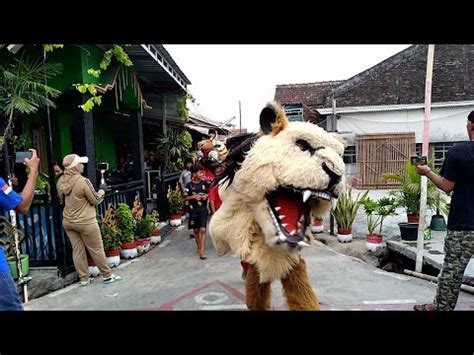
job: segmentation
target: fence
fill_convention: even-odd
[[[26,214],[21,214],[17,213],[17,225],[20,231],[25,235],[20,245],[21,253],[29,255],[30,265],[34,267],[37,266],[57,266],[62,273],[66,274],[73,270],[72,253],[72,249],[69,241],[62,227],[62,210],[54,211],[48,195],[36,195],[34,201]],[[98,216],[103,216],[108,205],[111,204],[115,206],[122,203],[132,204],[137,195],[144,204],[144,185],[142,181],[138,181],[130,183],[114,186],[112,192],[106,194],[103,202],[97,206]],[[59,225],[55,227],[53,213],[58,213]],[[6,217],[9,222],[9,212],[1,209],[0,209],[0,214]],[[10,237],[8,236],[1,236],[4,238]]]
[[[383,175],[387,173],[398,173],[403,171],[406,163],[412,154],[414,154],[416,149],[414,132],[408,132],[404,133],[392,133],[374,134],[356,135],[356,148],[357,170],[358,179],[357,188],[370,189],[386,189],[399,186],[396,182],[384,180]]]

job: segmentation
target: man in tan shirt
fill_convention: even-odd
[[[87,259],[86,248],[103,276],[103,282],[106,284],[121,280],[120,276],[113,275],[107,264],[100,229],[98,225],[96,210],[95,206],[102,202],[105,194],[103,187],[96,192],[89,179],[82,176],[84,168],[83,164],[88,162],[88,157],[80,157],[75,154],[71,154],[64,157],[63,161],[64,173],[57,182],[58,194],[60,199],[64,205],[63,216],[63,226],[72,245],[73,251],[73,259],[74,265],[83,286],[89,285],[93,280],[89,275]]]

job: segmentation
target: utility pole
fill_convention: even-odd
[[[239,99],[239,119],[240,123],[239,123],[240,125],[239,132],[241,135],[242,131],[241,118],[241,102]]]
[[[332,102],[332,107],[331,126],[331,130],[332,132],[336,132],[337,131],[336,108],[336,101],[333,97]],[[335,222],[334,218],[332,214],[330,214],[330,235],[334,236],[335,234],[336,236],[335,229]]]
[[[423,126],[423,132],[422,155],[428,157],[429,151],[429,135],[431,112],[431,101],[432,79],[434,59],[434,45],[429,45],[428,49],[426,73],[425,96],[425,108]],[[427,190],[427,176],[421,176],[421,186],[420,209],[419,227],[418,230],[417,247],[416,264],[415,271],[422,273],[424,241],[424,232],[426,224],[426,220]]]

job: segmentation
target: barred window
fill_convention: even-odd
[[[344,163],[349,164],[355,164],[356,162],[356,147],[354,146],[349,146],[345,149],[343,157]]]
[[[447,153],[449,149],[459,142],[442,142],[440,143],[436,143],[432,144],[433,148],[433,153],[434,165],[435,169],[441,168]]]

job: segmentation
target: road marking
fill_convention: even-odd
[[[410,299],[403,299],[401,300],[386,300],[368,301],[363,301],[363,303],[367,305],[386,304],[416,304],[417,302],[416,300]]]
[[[228,305],[209,305],[201,306],[200,309],[203,310],[230,310],[232,309],[247,310],[247,306],[242,304],[232,304]]]
[[[219,292],[205,292],[207,293],[202,293],[195,296],[194,299],[196,303],[200,304],[213,305],[220,304],[228,300],[228,296],[223,293]],[[211,296],[211,300],[205,298],[209,298]]]
[[[410,278],[402,275],[399,275],[391,273],[381,270],[374,270],[374,273],[390,277],[394,278],[399,280],[406,281],[410,280]]]

